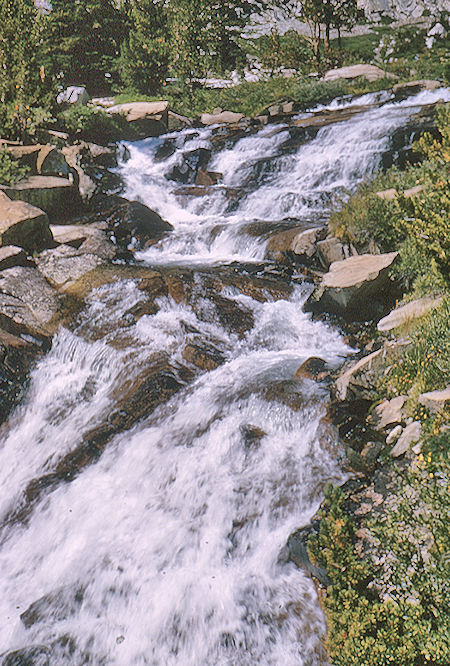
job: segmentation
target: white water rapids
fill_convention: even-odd
[[[337,332],[301,311],[306,292],[298,285],[290,298],[260,302],[229,287],[227,295],[254,313],[255,326],[240,339],[208,315],[208,302],[200,310],[165,297],[159,299],[160,310],[125,328],[117,328],[123,314],[143,298],[133,279],[126,279],[93,291],[74,331],[59,330],[50,352],[35,368],[25,400],[0,431],[0,522],[12,513],[28,483],[53,469],[58,460],[80,443],[84,434],[107,419],[126,382],[132,382],[155,352],[165,353],[174,365],[183,364],[182,347],[192,339],[215,339],[225,353],[225,364],[194,379],[133,429],[116,435],[97,462],[83,469],[74,479],[42,494],[25,521],[4,522],[0,532],[0,655],[27,647],[32,660],[7,664],[138,666],[306,666],[326,663],[321,650],[324,622],[310,578],[282,556],[288,536],[309,521],[319,505],[325,483],[344,479],[338,463],[339,448],[325,419],[327,391],[310,380],[298,381],[299,407],[294,409],[264,388],[294,378],[297,368],[310,356],[319,356],[336,368],[350,350]],[[217,153],[208,169],[224,173],[224,187],[235,188],[248,182],[231,211],[223,186],[215,186],[203,197],[178,197],[177,184],[164,178],[190,149],[209,146],[213,130],[189,130],[172,136],[177,150],[161,163],[153,158],[163,139],[150,139],[130,145],[131,159],[121,167],[129,199],[138,197],[174,225],[172,235],[138,255],[148,265],[183,264],[188,266],[263,259],[266,239],[245,233],[250,223],[325,219],[333,199],[375,172],[393,131],[420,105],[442,97],[438,90],[395,105],[389,102],[319,131],[317,136],[290,153],[281,149],[289,136],[288,127],[270,126]],[[33,621],[25,626],[19,616],[40,599]],[[250,427],[261,431],[260,443],[248,443],[243,433]]]

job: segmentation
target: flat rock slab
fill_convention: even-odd
[[[73,209],[79,202],[79,196],[76,188],[71,181],[65,178],[50,176],[41,176],[33,176],[12,186],[1,186],[2,191],[11,199],[23,201],[42,209],[50,216],[60,215],[65,216],[71,213]]]
[[[48,336],[53,332],[60,308],[60,297],[40,273],[35,268],[19,267],[14,267],[0,272],[0,323],[5,330],[15,335],[26,333],[33,335],[41,335]]]
[[[332,81],[343,78],[344,79],[352,79],[360,77],[364,77],[369,81],[373,81],[384,78],[396,79],[396,76],[387,72],[376,66],[368,64],[358,64],[331,70],[330,70],[324,74],[323,81]]]
[[[28,262],[27,255],[23,248],[11,245],[12,246],[0,247],[0,271],[2,271],[15,266],[25,266]]]
[[[169,103],[168,101],[157,101],[155,102],[135,102],[116,105],[108,108],[106,112],[113,114],[122,114],[128,122],[132,122],[145,119],[152,116],[161,116],[168,111]]]
[[[37,265],[40,272],[55,288],[62,290],[69,286],[79,279],[105,262],[103,258],[93,254],[88,254],[67,245],[62,245],[57,248],[43,251],[37,261]]]
[[[425,297],[411,302],[394,310],[388,315],[379,321],[376,328],[381,332],[387,332],[406,324],[410,321],[412,321],[423,316],[433,309],[439,306],[442,302],[442,298]]]
[[[330,265],[329,272],[324,275],[321,285],[308,300],[309,304],[315,309],[341,313],[345,315],[367,315],[383,297],[383,292],[389,281],[389,272],[398,255],[397,251],[389,254],[373,255],[368,254],[353,256],[343,261],[334,262]]]
[[[201,123],[208,126],[216,124],[230,124],[238,122],[244,118],[244,114],[227,111],[223,111],[216,114],[211,114],[205,113],[201,115]]]
[[[430,412],[435,413],[443,410],[446,406],[450,404],[450,385],[444,389],[425,393],[419,396],[419,403],[426,407]]]
[[[2,192],[3,196],[0,199],[0,246],[15,245],[23,248],[29,252],[38,251],[49,246],[53,243],[53,239],[50,229],[47,215],[43,210],[23,201],[12,201]]]

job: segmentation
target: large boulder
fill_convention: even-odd
[[[50,218],[59,217],[65,217],[70,215],[80,202],[78,191],[71,180],[59,177],[37,175],[28,178],[13,185],[7,186],[0,186],[0,188],[10,199],[24,201],[45,211]]]
[[[9,333],[20,336],[24,334],[39,338],[42,337],[46,338],[54,332],[60,309],[60,298],[55,290],[50,285],[37,269],[29,267],[14,267],[0,272],[0,326]]]
[[[112,230],[117,240],[121,245],[126,247],[130,244],[138,248],[151,244],[159,240],[173,230],[172,225],[164,220],[158,213],[152,210],[144,204],[138,201],[130,201],[117,197],[112,210],[108,211],[105,219]]]
[[[53,244],[53,238],[49,226],[47,214],[40,209],[22,201],[12,201],[0,191],[0,246],[14,245],[23,248],[28,252],[39,251]]]
[[[397,77],[374,65],[366,64],[358,64],[327,71],[322,79],[325,81],[333,81],[339,79],[344,79],[349,80],[361,77],[365,78],[371,82],[378,79],[387,78],[396,79]]]
[[[0,247],[0,271],[17,266],[24,266],[28,264],[27,255],[23,248],[12,245],[8,246]]]
[[[377,327],[380,332],[388,332],[403,325],[405,325],[414,320],[423,316],[433,309],[439,306],[442,302],[442,298],[430,297],[425,297],[410,302],[393,310],[385,317],[378,322]]]
[[[368,254],[353,256],[345,260],[332,263],[328,272],[324,275],[321,285],[316,289],[308,300],[308,306],[317,311],[327,311],[340,314],[355,319],[376,315],[378,307],[386,300],[386,288],[389,284],[389,272],[398,255],[398,251],[386,254],[374,255]]]
[[[85,275],[105,262],[105,259],[97,255],[90,253],[86,253],[80,249],[76,249],[67,245],[61,245],[57,248],[47,250],[41,253],[37,261],[37,266],[42,275],[47,279],[49,283],[59,290],[63,290]]]
[[[137,102],[115,105],[107,109],[107,112],[111,114],[120,114],[126,119],[130,126],[131,136],[135,135],[140,137],[157,136],[162,135],[168,131],[169,121],[168,117],[169,105],[168,101],[158,101],[156,102]]]
[[[323,239],[326,233],[325,227],[314,227],[310,228],[298,227],[294,228],[274,234],[268,242],[266,256],[270,259],[277,261],[283,261],[286,256],[299,259],[308,260],[312,259],[316,252],[316,244],[318,240]]]
[[[56,148],[52,145],[45,145],[37,144],[24,146],[20,145],[16,146],[8,146],[8,152],[23,165],[29,167],[31,175],[43,175],[67,177],[71,171],[61,151]]]

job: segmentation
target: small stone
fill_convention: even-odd
[[[403,428],[401,425],[397,425],[389,434],[386,439],[386,443],[389,445],[394,444],[399,438],[403,430]]]
[[[407,399],[407,396],[398,396],[390,400],[384,401],[374,409],[374,416],[379,419],[380,419],[376,427],[381,430],[389,426],[396,425],[403,422],[405,417],[403,410],[404,405]]]
[[[412,451],[417,455],[419,455],[420,454],[422,449],[423,443],[422,441],[419,441],[416,445],[412,447]]]
[[[398,457],[404,454],[410,449],[412,444],[416,443],[420,438],[422,428],[421,423],[417,421],[412,423],[405,428],[396,444],[390,453],[392,457]]]
[[[442,411],[450,402],[450,385],[445,388],[446,389],[425,393],[419,396],[419,403],[429,410],[430,412],[435,413]]]

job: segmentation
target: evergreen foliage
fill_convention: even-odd
[[[128,39],[123,42],[121,52],[121,77],[125,85],[141,93],[155,93],[167,77],[170,48],[168,40],[169,34],[169,17],[164,2],[160,0],[135,0],[129,9],[130,30]]]
[[[120,44],[126,36],[127,23],[124,14],[113,0],[52,0],[52,9],[45,15],[44,24],[43,59],[46,72],[60,81],[61,85],[80,84],[86,85],[91,92],[97,92],[107,88],[108,80],[105,75],[114,73],[115,64],[120,52]]]

